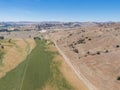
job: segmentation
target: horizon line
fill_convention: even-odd
[[[38,23],[43,22],[120,22],[120,21],[96,21],[98,20],[94,21],[53,21],[55,20],[51,21],[34,21],[30,20],[32,21],[27,20],[25,21],[0,21],[1,22],[27,22],[25,23],[30,22],[36,23],[34,22]]]

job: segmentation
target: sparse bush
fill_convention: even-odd
[[[4,46],[2,44],[1,49],[4,49]]]
[[[34,37],[35,40],[41,40],[41,38],[39,37]]]
[[[74,48],[73,44],[70,44],[69,46],[70,48]]]
[[[94,53],[90,55],[92,55],[93,56],[97,54]]]
[[[8,42],[11,43],[12,39],[9,39]]]
[[[76,53],[79,53],[78,49],[76,49],[72,50]]]
[[[72,36],[72,32],[71,34],[68,35],[71,36]]]
[[[118,79],[116,80],[120,80],[120,76],[116,78]]]
[[[91,41],[93,39],[89,38],[88,40]]]
[[[90,53],[88,50],[87,54],[89,55]]]
[[[84,57],[87,57],[87,55],[84,55]]]
[[[119,48],[120,46],[120,45],[116,45],[116,48]]]
[[[81,40],[77,41],[78,44],[85,44],[85,39],[79,39]]]
[[[98,50],[96,54],[99,55],[100,55],[100,52]]]
[[[74,43],[74,45],[77,45],[77,43]]]
[[[83,34],[82,37],[84,37]]]
[[[85,30],[80,30],[83,32],[85,32]]]
[[[101,35],[97,36],[100,37],[101,37]]]
[[[117,27],[113,29],[118,30],[120,29],[120,27]]]
[[[49,41],[48,45],[54,45],[55,46],[54,42],[50,41]]]
[[[108,53],[110,51],[106,50],[105,53]]]
[[[84,37],[87,39],[88,39],[88,37]]]

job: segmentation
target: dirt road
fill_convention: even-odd
[[[97,90],[88,80],[84,77],[80,71],[78,71],[76,66],[70,62],[70,60],[62,51],[57,44],[55,40],[53,41],[56,47],[59,52],[63,57],[68,64],[73,70],[77,76],[83,83],[84,85],[85,83],[86,87],[88,87],[89,90]]]

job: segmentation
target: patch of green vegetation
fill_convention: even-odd
[[[2,39],[4,40],[0,39],[0,43],[7,43],[8,41],[8,39]]]
[[[50,75],[50,62],[51,62],[53,58],[53,54],[51,52],[44,50],[46,49],[45,45],[45,41],[36,40],[36,46],[35,48],[30,55],[29,62],[29,64],[26,71],[26,76],[25,74],[24,80],[22,85],[22,89],[20,90],[36,90],[38,88],[42,88],[44,86],[48,79]]]
[[[24,61],[26,62],[21,63],[18,67],[7,73],[5,77],[4,75],[4,77],[0,79],[0,89],[3,90],[20,90],[20,86],[22,81],[22,76],[23,78],[24,71],[26,67],[26,65],[28,61]]]
[[[29,55],[30,51],[30,45],[27,41],[27,40],[24,39],[24,41],[27,45],[26,47],[26,51]]]
[[[5,54],[5,52],[1,51],[0,52],[0,65],[2,65],[2,61]]]
[[[59,64],[53,61],[53,60],[55,53],[50,51],[46,50],[46,41],[42,40],[36,40],[36,46],[31,53],[31,54],[28,55],[25,61],[20,64],[14,69],[6,74],[3,78],[0,79],[0,90],[38,90],[36,89],[42,90],[42,89],[48,81],[49,82],[50,82],[52,86],[56,87],[57,89],[58,90],[72,90],[72,88],[69,84],[65,79],[61,73],[58,68]]]
[[[49,83],[53,88],[55,90],[74,90],[73,87],[68,83],[70,82],[67,82],[62,74],[59,69],[61,63],[57,61],[52,61],[51,66],[50,64],[51,76],[49,82]]]
[[[55,44],[51,41],[49,41],[48,45],[53,45]]]

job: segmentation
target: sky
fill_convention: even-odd
[[[60,21],[67,22],[71,21],[73,22],[77,21],[82,22],[95,21],[99,22],[112,21],[120,21],[120,0],[0,0],[0,21],[38,21],[36,22],[43,21]]]

